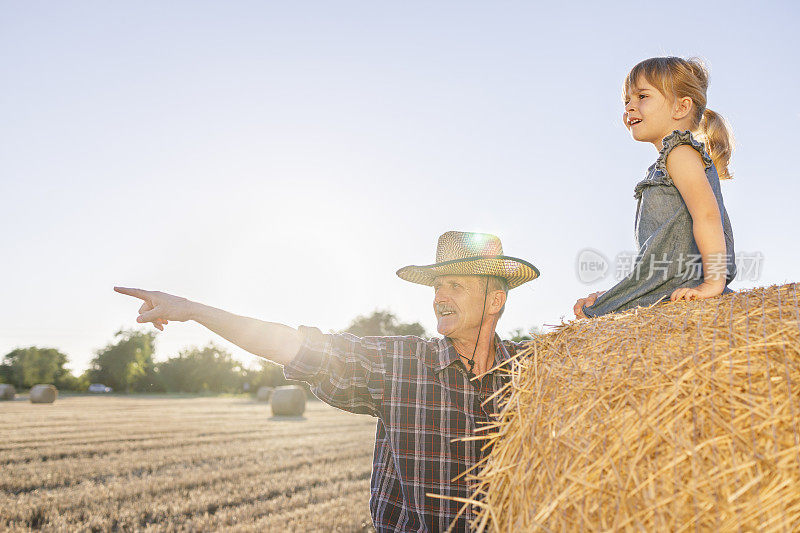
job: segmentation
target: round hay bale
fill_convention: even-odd
[[[800,283],[730,293],[706,300],[675,302],[564,324],[553,332],[532,339],[528,353],[518,354],[498,421],[486,437],[492,450],[479,472],[472,500],[478,502],[475,526],[480,531],[487,527],[494,531],[800,531],[800,311]]]
[[[13,385],[7,384],[0,384],[0,400],[14,400],[16,392]]]
[[[30,390],[30,401],[33,403],[54,403],[58,394],[56,387],[50,384],[36,384]]]
[[[304,413],[306,401],[305,391],[301,387],[295,386],[277,387],[272,394],[271,402],[272,412],[274,416],[300,416]]]
[[[270,399],[273,391],[273,387],[263,386],[258,389],[256,396],[257,401],[264,402],[268,402]]]

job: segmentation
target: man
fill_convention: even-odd
[[[359,338],[350,334],[322,334],[317,328],[301,327],[297,330],[284,325],[243,317],[164,293],[117,287],[116,291],[144,300],[137,322],[151,322],[160,330],[171,320],[194,320],[251,353],[284,365],[286,378],[307,381],[321,400],[350,412],[374,415],[378,420],[372,473],[370,507],[375,528],[379,531],[441,531],[451,526],[463,532],[475,515],[472,507],[459,514],[463,499],[472,495],[465,473],[484,456],[480,441],[467,440],[498,411],[498,398],[492,395],[507,381],[507,375],[496,367],[511,359],[520,345],[499,339],[494,330],[506,303],[507,291],[539,276],[538,269],[528,262],[503,255],[500,240],[493,235],[450,231],[439,237],[435,265],[402,267],[396,274],[406,281],[435,287],[433,304],[438,331],[444,338],[428,340],[412,336]]]

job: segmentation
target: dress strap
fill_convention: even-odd
[[[683,131],[675,130],[664,138],[662,142],[663,146],[659,153],[659,155],[655,165],[657,170],[662,172],[663,176],[670,185],[672,181],[667,171],[666,165],[667,157],[674,148],[681,145],[688,145],[695,149],[701,155],[705,170],[713,166],[713,160],[705,149],[705,144],[696,140],[689,130]]]

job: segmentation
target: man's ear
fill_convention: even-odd
[[[672,119],[678,120],[682,119],[690,114],[694,107],[694,103],[690,97],[682,97],[684,98],[677,99],[674,106],[673,115]]]
[[[507,293],[501,290],[494,290],[491,299],[489,299],[488,305],[487,312],[491,314],[498,314],[505,304],[507,299]]]

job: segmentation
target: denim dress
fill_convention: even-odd
[[[663,299],[667,301],[674,290],[685,287],[695,287],[704,280],[701,256],[693,235],[693,222],[689,211],[679,191],[675,186],[667,171],[666,162],[668,154],[677,146],[685,144],[691,146],[701,154],[707,179],[716,198],[721,216],[727,255],[726,285],[723,293],[732,292],[727,286],[734,278],[736,273],[733,236],[730,221],[724,205],[717,171],[703,144],[694,139],[690,132],[677,130],[663,139],[663,147],[656,162],[649,168],[646,178],[635,186],[634,195],[637,202],[635,225],[635,240],[637,255],[633,259],[630,271],[621,281],[599,297],[593,305],[582,307],[586,317],[592,317],[629,309],[639,306],[649,306]]]

